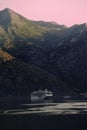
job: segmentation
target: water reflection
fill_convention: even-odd
[[[49,103],[47,102],[43,103],[42,101],[42,103],[26,104],[21,104],[20,109],[13,110],[15,109],[10,110],[6,110],[2,113],[5,114],[15,115],[20,114],[39,114],[44,115],[42,114],[47,115],[51,115],[49,114],[53,115],[52,114],[60,115],[75,114],[85,114],[83,113],[87,114],[87,102],[79,102],[73,101],[75,102],[67,102],[55,103],[49,102]]]

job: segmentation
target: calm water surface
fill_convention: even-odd
[[[85,101],[63,101],[65,102],[53,103],[40,103],[28,104],[23,103],[19,105],[17,103],[15,108],[15,103],[12,108],[7,109],[6,106],[4,110],[0,110],[0,130],[87,130],[87,102]]]

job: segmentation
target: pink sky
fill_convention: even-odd
[[[60,24],[64,24],[68,26],[70,26],[74,24],[87,23],[87,0],[0,0],[0,10],[4,9],[5,8],[10,8],[22,15],[28,18],[28,19],[35,20],[54,21],[55,21]]]

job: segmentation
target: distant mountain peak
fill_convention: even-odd
[[[6,8],[2,10],[1,9],[0,14],[4,14],[2,15],[7,14],[9,13],[9,14],[13,12],[14,13],[15,13],[12,9],[8,8]]]
[[[8,28],[8,26],[11,22],[12,21],[16,21],[16,20],[20,15],[16,13],[16,12],[11,9],[7,8],[3,9],[5,10],[0,11],[0,25],[1,25],[6,28],[7,26]]]
[[[85,27],[87,27],[87,23],[85,23],[81,24]]]
[[[11,9],[10,8],[6,8],[1,11],[11,11]]]
[[[8,26],[11,20],[11,15],[13,11],[11,9],[7,8],[3,9],[5,10],[0,11],[0,25],[4,26]]]

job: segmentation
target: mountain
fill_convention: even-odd
[[[56,38],[53,40],[56,40],[56,44],[53,42],[52,41],[53,46],[51,46],[51,42],[49,43],[50,47],[48,45],[45,49],[38,47],[32,46],[25,51],[23,51],[20,53],[13,53],[17,55],[14,56],[16,56],[22,60],[27,63],[32,64],[43,69],[45,69],[50,73],[51,73],[62,80],[68,87],[73,88],[77,91],[82,92],[86,92],[87,90],[87,61],[86,63],[87,59],[87,24],[83,23],[85,24],[77,25],[75,25],[69,28],[64,29],[60,31],[56,34]]]
[[[7,9],[4,9],[4,10],[0,12],[0,36],[1,34],[0,43],[1,45],[6,48],[12,48],[18,45],[15,43],[20,42],[24,42],[28,44],[29,39],[28,41],[28,39],[33,37],[35,39],[41,39],[42,36],[45,31],[48,31],[42,27],[38,26],[25,18],[22,16],[9,9],[5,8]],[[19,44],[18,46],[20,46]],[[16,44],[13,44],[14,43]]]
[[[73,87],[78,89],[79,90],[83,92],[86,92],[87,90],[87,24],[83,23],[85,24],[77,25],[75,25],[71,27],[67,30],[66,31],[65,37],[54,50],[55,51],[52,51],[51,55],[52,55],[51,59],[53,59],[52,64],[56,63],[56,64],[55,68],[59,68],[58,69],[61,73],[61,74],[65,81],[66,82]]]
[[[1,11],[0,12],[0,49],[1,47],[0,54],[0,67],[1,67],[0,71],[2,74],[0,83],[1,85],[1,95],[9,94],[14,95],[14,94],[13,90],[15,89],[15,95],[17,95],[16,91],[18,91],[19,95],[23,94],[22,92],[28,89],[29,94],[32,90],[36,90],[40,88],[44,89],[45,88],[49,88],[54,91],[56,91],[58,95],[66,95],[74,93],[82,93],[82,92],[86,93],[87,91],[87,24],[85,23],[78,25],[74,25],[70,27],[67,27],[63,25],[60,25],[54,22],[35,21],[29,20],[25,18],[19,14],[15,12],[10,9],[7,8]],[[5,91],[2,87],[3,85],[5,89]],[[12,90],[12,88],[10,87],[14,86]],[[7,90],[5,87],[6,86],[7,86]],[[24,87],[24,83],[26,84]],[[5,81],[6,78],[6,83]],[[22,89],[21,87],[22,84]],[[25,91],[24,94],[25,96]]]
[[[72,88],[75,88],[77,91],[82,92],[87,92],[87,24],[85,23],[84,23],[80,25],[75,25],[62,31],[62,34],[60,31],[61,36],[60,37],[60,41],[49,51],[49,55],[47,58],[46,62],[44,66],[46,69],[46,70],[50,72],[56,76],[61,78],[64,82],[66,84]],[[59,38],[59,34],[58,32],[58,36]]]
[[[54,91],[56,90],[59,95],[68,95],[67,94],[68,91],[72,93],[72,89],[71,91],[61,80],[61,79],[55,77],[55,76],[43,69],[41,69],[37,66],[29,65],[32,63],[28,64],[25,64],[28,62],[23,63],[24,61],[21,57],[21,55],[30,53],[32,53],[30,54],[39,52],[39,54],[44,50],[43,47],[45,45],[40,45],[41,42],[42,44],[45,37],[45,33],[48,33],[53,29],[49,27],[43,26],[34,21],[29,20],[18,14],[10,9],[7,8],[2,11],[0,11],[0,48],[1,46],[0,55],[0,74],[1,72],[0,81],[0,87],[1,85],[0,91],[0,96],[21,96],[26,96],[26,93],[30,95],[30,92],[34,90],[43,89],[47,88],[52,90]],[[61,90],[64,89],[64,91],[67,87],[67,91],[66,94]],[[38,47],[36,44],[37,42],[39,45]],[[30,55],[32,59],[34,57]],[[62,89],[61,88],[60,86],[62,86]]]
[[[29,97],[31,92],[36,90],[43,89],[43,90],[47,88],[48,89],[52,90],[54,92],[56,91],[58,94],[58,96],[64,96],[68,94],[68,93],[72,95],[74,94],[74,91],[68,88],[67,87],[64,83],[57,79],[56,77],[44,70],[42,70],[36,67],[29,65],[26,64],[20,61],[16,60],[11,60],[7,61],[0,63],[0,97],[8,96],[12,97],[10,96],[15,96],[19,97],[20,96],[27,97],[27,96]],[[67,91],[64,90],[68,89],[67,90]]]
[[[27,45],[31,45],[31,44],[39,42],[40,43],[42,42],[43,43],[46,33],[50,32],[51,30],[49,25],[51,24],[52,25],[54,26],[54,22],[53,25],[52,23],[48,23],[42,22],[45,23],[45,26],[44,26],[38,22],[32,21],[27,19],[15,12],[10,9],[7,8],[1,11],[0,12],[0,36],[1,36],[0,40],[0,44],[5,48],[15,48],[21,46],[21,44],[25,46]],[[58,27],[60,27],[59,24]],[[57,24],[56,25],[57,27]],[[55,29],[56,31],[56,28]]]

